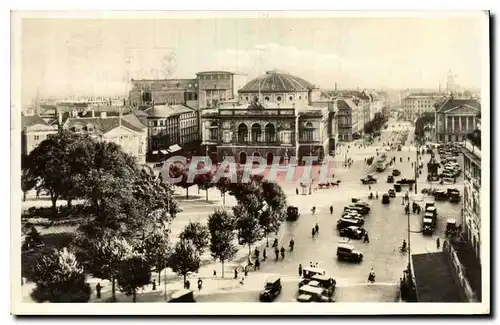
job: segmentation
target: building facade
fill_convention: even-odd
[[[40,116],[36,115],[26,115],[22,114],[21,119],[21,152],[23,155],[27,155],[44,140],[51,134],[57,133],[57,126],[51,125],[44,121]]]
[[[354,115],[357,114],[357,107],[352,99],[337,99],[336,101],[338,112],[337,110],[338,119],[338,137],[339,141],[344,142],[349,142],[353,140],[353,133],[357,132],[357,116]]]
[[[278,155],[280,163],[285,163],[293,156],[300,160],[305,156],[318,156],[322,158],[335,148],[336,132],[335,107],[332,101],[324,107],[314,107],[310,105],[312,100],[319,96],[319,90],[310,83],[302,79],[292,75],[274,70],[252,80],[243,86],[238,92],[237,101],[229,101],[223,102],[216,108],[209,109],[202,112],[202,141],[208,155],[215,161],[221,161],[224,157],[233,156],[238,163],[245,163],[249,157],[256,156],[264,157],[270,164]]]
[[[145,127],[139,127],[130,122],[120,114],[119,116],[107,116],[106,112],[101,112],[99,116],[89,117],[72,116],[61,122],[63,128],[78,133],[86,133],[98,141],[113,142],[120,146],[124,152],[136,158],[137,164],[145,164],[146,160],[147,131]],[[60,118],[62,120],[62,113]]]
[[[477,258],[480,259],[481,227],[481,129],[477,129],[466,137],[462,150],[464,157],[464,189],[463,216],[464,234],[473,247]]]
[[[443,94],[435,93],[416,93],[414,94],[410,94],[403,99],[404,116],[406,120],[413,121],[419,117],[425,112],[434,112],[434,106],[438,100],[443,98],[445,96]]]
[[[476,128],[479,120],[478,116],[481,110],[481,105],[479,101],[475,99],[456,99],[452,97],[448,97],[435,103],[435,124],[436,140],[440,142],[447,142],[464,141],[469,133],[473,132]]]

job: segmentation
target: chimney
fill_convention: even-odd
[[[107,115],[105,111],[104,111],[100,113],[100,118],[104,118],[103,119],[107,117]]]

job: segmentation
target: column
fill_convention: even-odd
[[[454,128],[455,122],[455,116],[452,116],[451,119],[451,125],[452,123],[451,129],[453,135],[455,131],[455,126]]]
[[[443,116],[445,120],[445,137],[448,132],[448,117],[447,115],[443,115]]]
[[[462,116],[457,117],[459,118],[459,129],[460,133],[463,133],[464,130],[462,128]]]

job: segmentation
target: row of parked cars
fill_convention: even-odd
[[[366,231],[363,227],[364,223],[364,217],[369,214],[371,209],[368,203],[356,198],[353,198],[348,206],[344,207],[341,217],[337,223],[337,228],[339,235],[346,238],[360,240],[366,235]],[[346,244],[340,244],[337,248],[337,259],[352,262],[361,262],[363,258],[363,254],[355,249],[352,245]]]

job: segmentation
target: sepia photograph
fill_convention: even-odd
[[[273,315],[490,314],[490,307],[490,20],[489,11],[344,11],[298,11],[58,12],[12,11],[11,16],[11,310],[12,314]]]

